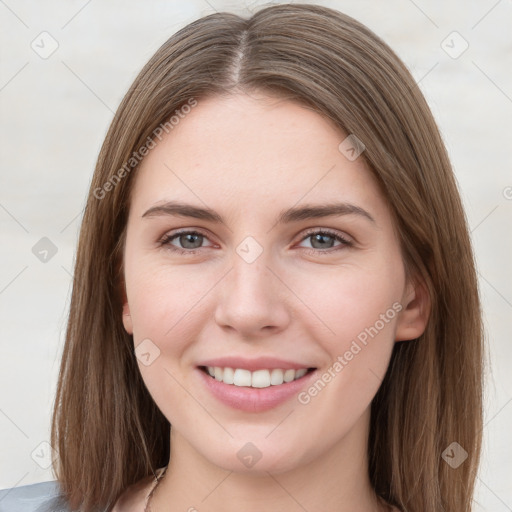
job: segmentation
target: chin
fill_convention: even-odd
[[[306,460],[306,454],[298,453],[298,447],[286,446],[280,445],[265,439],[263,435],[260,441],[243,441],[239,439],[232,439],[229,445],[221,446],[217,445],[213,453],[209,450],[203,451],[203,456],[213,464],[227,471],[243,474],[249,474],[257,476],[268,476],[268,473],[276,474],[288,472],[307,462]]]

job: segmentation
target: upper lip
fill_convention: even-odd
[[[221,367],[225,368],[228,367],[236,369],[245,369],[250,371],[254,371],[262,369],[291,369],[312,368],[313,366],[309,364],[297,362],[266,356],[248,359],[247,358],[230,356],[230,357],[215,358],[203,361],[197,366]]]

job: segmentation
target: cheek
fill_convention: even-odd
[[[201,416],[201,411],[186,390],[191,387],[187,383],[188,375],[186,371],[187,361],[187,350],[199,336],[202,322],[200,320],[204,306],[201,300],[205,291],[204,278],[202,285],[190,272],[179,267],[171,268],[154,261],[148,262],[143,257],[136,260],[136,264],[126,267],[126,285],[133,325],[133,336],[136,353],[138,345],[146,351],[148,346],[152,359],[147,366],[138,356],[138,367],[147,388],[158,407],[172,424],[191,432],[197,427],[191,419]],[[187,415],[183,415],[182,411],[187,411]]]
[[[392,339],[400,306],[398,302],[402,295],[404,283],[404,274],[400,265],[375,262],[375,265],[355,266],[341,266],[329,272],[313,273],[307,278],[295,275],[293,287],[298,297],[303,297],[304,302],[310,309],[308,325],[316,334],[313,338],[323,342],[331,355],[347,349],[353,339],[359,339],[364,343],[365,336],[382,339]]]
[[[308,336],[321,346],[328,359],[319,373],[319,383],[299,397],[299,403],[310,405],[326,423],[336,426],[337,431],[345,431],[366,409],[375,395],[386,372],[394,345],[397,319],[402,307],[400,303],[405,278],[402,267],[396,263],[376,262],[369,266],[339,268],[330,274],[316,275],[307,283],[301,279],[302,285],[298,290],[298,296],[307,297],[307,303],[315,314],[308,313],[305,325],[308,330]],[[336,411],[342,409],[346,412],[341,417]]]
[[[148,338],[154,341],[162,351],[180,353],[194,336],[194,329],[199,327],[198,317],[200,317],[206,303],[205,294],[213,285],[209,285],[209,274],[205,272],[201,273],[201,279],[197,274],[182,266],[173,268],[154,261],[145,262],[143,258],[126,268],[126,282],[128,298],[133,325],[134,341],[136,345],[142,340]]]
[[[317,380],[298,397],[298,401],[304,408],[298,408],[307,417],[318,417],[317,435],[331,441],[342,432],[348,432],[368,407],[376,393],[386,372],[394,344],[394,332],[399,313],[402,307],[399,302],[404,278],[396,264],[385,272],[377,264],[372,271],[367,268],[351,269],[321,278],[318,276],[300,291],[303,295],[307,292],[308,303],[316,314],[308,314],[307,326],[309,337],[322,347],[328,358],[326,366],[320,369]],[[327,432],[324,425],[329,425],[333,432]]]

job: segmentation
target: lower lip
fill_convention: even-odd
[[[280,405],[299,393],[312,378],[316,372],[315,370],[296,380],[278,385],[274,385],[264,388],[257,388],[237,386],[224,383],[213,378],[200,369],[196,369],[200,374],[203,381],[212,394],[223,403],[233,408],[248,412],[260,412],[272,409]]]

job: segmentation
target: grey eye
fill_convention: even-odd
[[[307,237],[311,239],[312,247],[316,249],[327,248],[333,247],[334,239],[333,235],[318,233]]]
[[[177,235],[177,236],[182,248],[192,249],[196,249],[201,247],[203,242],[203,235],[199,234],[188,233],[184,234]]]

